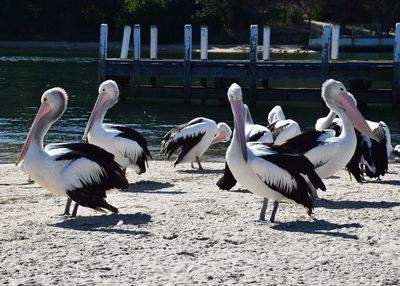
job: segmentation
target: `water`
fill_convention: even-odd
[[[40,104],[40,97],[46,89],[56,86],[64,87],[69,95],[68,109],[63,117],[53,125],[45,139],[45,144],[53,142],[68,142],[79,141],[83,133],[87,121],[97,96],[97,55],[89,52],[64,51],[16,50],[0,50],[0,163],[10,163],[15,162],[26,138],[27,133]],[[153,156],[157,159],[162,158],[158,155],[161,139],[168,130],[195,117],[202,116],[213,119],[218,122],[223,121],[232,126],[232,116],[229,106],[225,107],[209,102],[205,105],[195,103],[190,106],[183,105],[181,101],[165,100],[157,100],[153,101],[132,99],[122,100],[106,114],[106,122],[125,124],[134,128],[140,132],[148,139]],[[283,104],[287,117],[297,120],[303,129],[312,128],[316,119],[326,114],[319,104]],[[393,140],[393,145],[400,144],[400,119],[397,112],[387,107],[375,106],[363,112],[368,119],[375,121],[383,120],[390,126]],[[258,123],[265,124],[268,111],[272,108],[274,104],[261,103],[252,110],[253,119]],[[206,154],[209,159],[222,160],[228,144],[220,144],[211,148]]]

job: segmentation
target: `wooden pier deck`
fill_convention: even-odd
[[[191,55],[192,51],[191,26],[185,25],[184,59],[157,59],[154,46],[149,47],[152,59],[140,59],[140,25],[135,25],[133,33],[133,59],[117,59],[107,58],[107,27],[104,23],[101,27],[100,42],[99,75],[99,81],[111,78],[119,82],[123,95],[166,98],[182,98],[186,102],[190,102],[192,98],[225,100],[227,85],[233,81],[239,81],[244,88],[244,93],[251,105],[260,100],[320,101],[320,88],[306,88],[301,86],[294,88],[270,88],[267,82],[275,80],[313,80],[321,83],[330,77],[344,82],[354,94],[360,103],[391,103],[394,107],[398,107],[400,96],[400,44],[394,47],[394,61],[337,62],[331,59],[332,34],[329,25],[325,25],[322,37],[321,61],[310,62],[300,61],[271,61],[264,58],[270,55],[263,53],[263,61],[257,60],[258,26],[252,25],[250,29],[250,49],[249,60],[207,60],[207,53],[201,48],[201,60],[194,60]],[[392,89],[371,89],[370,84],[377,79],[392,82]],[[164,77],[177,78],[182,85],[158,85],[155,79]],[[400,27],[397,23],[395,43],[400,43]],[[264,44],[269,43],[269,39],[264,39]]]

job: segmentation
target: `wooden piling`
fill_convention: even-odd
[[[153,25],[151,25],[150,28],[150,59],[154,60],[157,59],[157,54],[158,36],[158,31],[157,26]]]
[[[340,29],[340,25],[332,25],[332,30],[331,49],[331,59],[338,59],[339,57],[339,47]]]
[[[206,25],[202,25],[200,31],[200,58],[202,61],[207,60],[208,60],[208,28]],[[207,78],[203,77],[201,78],[200,79],[200,83],[202,87],[207,87]]]
[[[256,102],[256,94],[257,80],[256,76],[257,58],[258,33],[258,25],[251,25],[250,28],[250,49],[249,70],[249,102],[251,106],[254,106]]]
[[[107,52],[108,32],[108,25],[106,24],[101,24],[100,28],[100,32],[99,53],[99,83],[100,83],[106,80],[106,68]]]
[[[263,29],[263,58],[261,58],[265,61],[270,59],[270,27],[267,25],[265,25]]]
[[[130,40],[131,31],[131,27],[126,25],[124,27],[122,43],[121,47],[120,58],[123,59],[127,59],[128,55]]]
[[[192,48],[192,27],[190,24],[186,24],[184,28],[184,61],[183,66],[183,85],[184,89],[185,103],[190,103],[191,95],[191,70]]]
[[[141,40],[141,28],[139,24],[135,24],[134,26],[133,35],[133,92],[134,96],[139,96],[140,94],[140,62]]]
[[[326,23],[323,27],[322,40],[321,61],[321,84],[326,80],[328,79],[329,75],[329,64],[330,52],[331,32],[331,25]]]
[[[395,37],[394,46],[393,69],[393,73],[392,94],[392,105],[395,109],[399,107],[400,99],[400,23],[396,23]]]

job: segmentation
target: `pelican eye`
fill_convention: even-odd
[[[106,91],[104,87],[102,90],[104,93]]]
[[[42,100],[46,102],[47,101],[47,97],[46,97]]]
[[[341,91],[344,91],[344,88],[340,88]]]

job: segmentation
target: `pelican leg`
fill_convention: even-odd
[[[78,203],[75,203],[73,211],[71,216],[74,217],[76,217],[77,213],[77,212],[79,205]]]
[[[70,207],[72,201],[69,197],[67,200],[67,202],[65,208],[64,215],[69,215]]]
[[[122,170],[126,178],[126,174],[127,168],[126,168],[122,169]],[[129,188],[125,189],[121,188],[121,189],[118,190],[121,191],[127,191],[128,189]]]
[[[194,164],[195,163],[191,162],[191,168],[194,169]]]
[[[279,204],[279,202],[275,201],[274,200],[273,208],[270,219],[270,222],[273,223],[275,222],[275,217]]]
[[[31,179],[30,175],[28,175],[28,179],[27,183],[30,184],[34,183],[34,180]]]
[[[196,156],[196,161],[199,167],[199,170],[203,170],[203,168],[200,162],[200,160],[198,156]]]
[[[265,221],[265,215],[268,204],[268,199],[266,198],[263,199],[263,204],[261,209],[260,214],[259,220],[261,221]]]
[[[318,200],[319,198],[317,191],[314,187],[312,188],[311,189],[311,198],[314,200]]]

